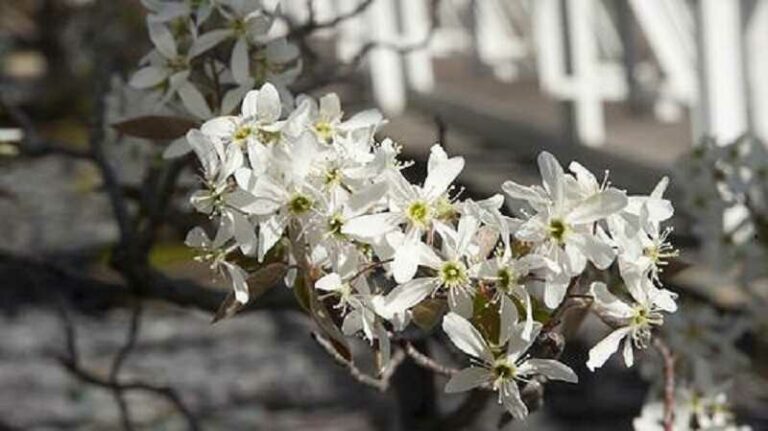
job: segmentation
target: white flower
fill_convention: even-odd
[[[211,240],[202,228],[198,227],[193,228],[188,234],[185,241],[186,245],[193,248],[199,249],[201,253],[196,260],[209,262],[211,269],[230,279],[235,296],[237,302],[244,304],[248,302],[249,294],[248,285],[246,281],[248,277],[247,273],[240,267],[226,260],[227,255],[237,248],[237,244],[233,245],[227,245],[235,235],[233,223],[230,218],[222,218],[215,238]]]
[[[446,291],[451,310],[468,317],[472,315],[473,299],[475,288],[469,277],[468,262],[472,254],[470,250],[471,244],[478,227],[477,220],[469,216],[460,218],[457,231],[445,226],[439,230],[444,243],[442,259],[428,248],[422,248],[421,259],[414,259],[419,253],[408,256],[412,261],[423,264],[432,270],[433,275],[425,277],[414,278],[398,286],[377,303],[377,310],[383,317],[387,318],[392,315],[399,314],[419,303],[428,296],[440,290]]]
[[[526,358],[526,353],[541,328],[539,324],[535,325],[531,339],[527,341],[521,337],[522,325],[517,325],[509,334],[509,339],[500,339],[500,345],[507,344],[506,351],[498,355],[469,321],[454,313],[448,313],[443,320],[443,329],[456,347],[480,362],[475,366],[471,366],[462,370],[451,378],[445,387],[445,391],[451,393],[461,392],[487,385],[497,392],[499,402],[515,419],[521,419],[528,415],[528,410],[520,397],[517,383],[527,381],[531,376],[539,375],[552,379],[576,383],[578,379],[574,372],[567,366],[555,360],[548,359]]]
[[[279,121],[281,114],[282,107],[277,89],[271,83],[266,83],[258,90],[252,90],[248,92],[243,101],[241,115],[237,116],[227,116],[217,117],[208,121],[202,125],[201,130],[204,134],[221,143],[237,145],[244,149],[248,149],[250,155],[256,152],[266,151],[260,147],[254,148],[252,146],[267,146],[279,143],[281,139],[281,130],[284,123]],[[263,169],[263,166],[254,166],[253,169]],[[257,158],[252,156],[252,161]]]
[[[599,269],[606,269],[616,257],[613,248],[596,234],[596,223],[622,210],[627,204],[627,198],[623,192],[612,188],[603,189],[585,198],[569,192],[565,175],[559,163],[550,153],[542,152],[537,160],[542,177],[543,187],[534,186],[530,187],[520,185],[511,181],[505,182],[502,187],[511,198],[527,201],[536,213],[521,225],[515,234],[518,239],[538,244],[535,252],[559,264],[565,275],[574,276],[582,272],[588,259]],[[567,284],[567,280],[563,283],[552,283],[545,292],[545,302],[548,307],[554,308],[562,301]]]
[[[495,290],[493,301],[502,301],[500,310],[503,314],[506,309],[516,308],[509,298],[515,297],[523,304],[526,314],[525,326],[522,335],[526,340],[530,338],[533,326],[533,308],[530,294],[526,288],[527,279],[533,271],[547,268],[549,264],[545,258],[533,254],[529,254],[517,259],[513,257],[511,252],[505,252],[474,266],[471,270],[471,274],[475,277],[492,282]]]
[[[419,243],[423,234],[432,228],[432,222],[440,213],[440,206],[450,185],[464,167],[464,159],[460,157],[448,158],[440,146],[434,145],[429,160],[427,177],[422,187],[410,184],[399,171],[387,171],[389,184],[390,207],[388,211],[359,217],[346,224],[342,232],[346,234],[364,241],[369,241],[399,228],[401,224],[406,224],[406,238],[396,251],[393,264],[394,279],[399,283],[404,283],[412,279],[416,272],[419,263],[411,257],[418,255]]]
[[[675,312],[677,307],[674,300],[675,295],[669,291],[656,288],[649,279],[642,277],[627,280],[627,288],[634,302],[630,304],[623,302],[609,292],[604,282],[594,282],[591,286],[591,293],[593,297],[593,309],[597,316],[616,329],[607,336],[590,350],[587,366],[591,371],[601,367],[613,353],[617,351],[623,340],[623,355],[625,363],[630,368],[634,362],[633,347],[640,349],[646,348],[651,340],[653,328],[662,325],[664,321],[663,312]]]
[[[165,93],[159,105],[167,103],[174,95],[178,94],[185,108],[192,114],[201,119],[209,119],[213,114],[203,95],[189,79],[191,72],[191,60],[200,55],[204,51],[191,51],[187,53],[180,53],[174,36],[164,23],[148,19],[147,23],[151,40],[156,48],[141,62],[149,64],[135,72],[130,81],[130,85],[139,89],[150,89],[157,88]]]

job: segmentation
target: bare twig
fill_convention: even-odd
[[[56,301],[58,313],[63,323],[66,349],[65,354],[59,357],[59,361],[71,374],[84,382],[109,390],[116,394],[122,399],[124,392],[131,391],[137,391],[151,393],[167,399],[179,412],[184,418],[189,429],[195,431],[200,429],[196,419],[175,390],[171,387],[152,384],[136,380],[128,381],[119,381],[118,374],[125,358],[135,344],[136,337],[138,332],[141,308],[137,306],[132,316],[132,321],[127,343],[119,350],[108,377],[103,377],[93,372],[89,371],[81,365],[80,356],[77,346],[77,332],[74,323],[64,300]],[[125,428],[132,429],[128,413],[127,406],[124,402],[118,404],[121,414],[121,419]]]
[[[662,358],[664,366],[665,383],[664,388],[664,410],[663,425],[665,431],[673,431],[675,414],[674,410],[675,402],[675,369],[676,357],[667,344],[660,337],[654,337],[654,345],[659,352]]]
[[[372,376],[362,371],[351,361],[349,361],[339,354],[329,340],[319,334],[313,333],[312,337],[326,352],[337,363],[348,370],[350,376],[360,383],[373,388],[381,392],[385,392],[389,388],[391,379],[398,367],[405,358],[405,353],[401,349],[394,352],[387,367],[378,378]]]
[[[418,365],[439,374],[450,377],[459,372],[458,369],[446,366],[439,363],[419,351],[408,341],[405,341],[400,344],[408,356]]]
[[[142,309],[142,305],[139,300],[135,300],[131,316],[128,333],[125,344],[120,349],[115,356],[109,375],[109,381],[117,386],[119,374],[126,359],[135,346],[137,341],[140,328]],[[130,414],[129,407],[121,390],[114,386],[113,391],[113,395],[117,404],[121,412],[121,416],[124,428],[128,430],[133,428],[130,418]]]

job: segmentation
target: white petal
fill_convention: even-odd
[[[210,239],[202,228],[198,226],[189,231],[186,237],[185,242],[186,245],[193,248],[207,248],[212,244]]]
[[[615,250],[608,244],[600,240],[590,233],[585,234],[573,234],[569,236],[568,241],[578,247],[579,251],[591,261],[599,269],[606,269],[613,261],[616,255]],[[574,269],[578,266],[574,263]]]
[[[188,54],[190,59],[195,57],[211,49],[226,39],[234,34],[233,30],[225,29],[220,29],[208,32],[196,38],[192,45]]]
[[[206,120],[212,117],[212,113],[205,99],[198,89],[188,81],[179,86],[178,93],[184,105],[189,112],[202,119]]]
[[[187,132],[186,137],[187,141],[197,156],[203,168],[204,174],[207,178],[209,178],[216,174],[219,168],[219,159],[213,144],[200,130],[193,129]]]
[[[525,361],[518,369],[519,373],[523,375],[539,374],[553,380],[560,380],[572,383],[578,383],[578,377],[571,368],[558,361],[550,359],[541,359],[535,358]]]
[[[627,206],[628,200],[625,193],[616,189],[609,188],[593,195],[579,203],[567,216],[567,221],[572,224],[588,224],[605,218],[622,210]]]
[[[477,387],[492,379],[492,377],[486,369],[479,367],[468,367],[453,375],[447,383],[444,389],[446,393],[455,393],[467,391]]]
[[[589,358],[586,364],[589,370],[592,371],[602,366],[608,359],[617,350],[622,339],[629,334],[631,328],[627,327],[623,327],[612,332],[592,348],[589,352]]]
[[[415,275],[418,268],[419,260],[414,258],[420,251],[417,241],[405,239],[395,251],[394,259],[392,263],[393,276],[396,282],[403,283],[412,279]]]
[[[560,283],[548,283],[545,285],[544,296],[544,301],[546,306],[551,309],[555,309],[562,301],[565,295],[568,286]]]
[[[187,154],[193,150],[186,139],[182,137],[174,140],[167,146],[163,152],[162,157],[167,160],[177,158]]]
[[[537,159],[539,168],[542,178],[543,185],[549,194],[557,209],[561,207],[565,197],[564,186],[565,182],[563,169],[555,157],[551,154],[547,152],[542,152]]]
[[[335,273],[330,273],[317,280],[315,284],[315,288],[325,291],[336,291],[340,289],[342,285],[342,281],[340,276]]]
[[[370,110],[362,111],[356,114],[339,126],[340,129],[353,131],[352,130],[376,126],[383,121],[383,117],[380,111],[371,108]]]
[[[235,83],[242,85],[250,81],[250,62],[248,50],[248,44],[244,37],[240,37],[235,44],[232,53],[230,61],[230,66]]]
[[[388,212],[360,216],[351,219],[345,222],[342,227],[342,233],[362,241],[368,241],[373,240],[397,229],[398,225],[398,219],[397,215]]]
[[[503,389],[504,393],[501,398],[501,401],[505,409],[517,420],[523,420],[528,414],[528,410],[520,397],[519,391],[515,382],[513,381],[505,381]]]
[[[225,196],[225,202],[229,205],[239,210],[248,214],[265,216],[272,214],[279,208],[280,204],[274,200],[255,196],[242,190],[236,190],[226,195]]]
[[[526,353],[538,336],[543,324],[539,322],[534,322],[532,328],[529,339],[522,338],[522,334],[525,330],[526,324],[521,322],[514,325],[510,331],[511,332],[507,348],[507,357],[510,361],[514,362],[525,353]]]
[[[221,103],[221,113],[225,115],[230,115],[233,111],[240,103],[251,88],[250,82],[246,84],[236,87],[226,92]]]
[[[502,185],[502,190],[510,197],[514,199],[527,201],[538,204],[545,204],[548,200],[537,191],[541,189],[537,189],[529,186],[524,186],[512,181],[505,181]]]
[[[632,367],[634,363],[634,358],[632,345],[632,341],[631,337],[626,337],[624,341],[623,356],[625,363],[626,367]]]
[[[455,157],[438,164],[428,175],[424,183],[423,189],[425,196],[429,201],[437,198],[445,192],[462,170],[464,166],[464,161],[463,157]]]
[[[474,237],[479,227],[479,221],[474,217],[466,215],[461,217],[458,224],[457,233],[456,253],[459,255],[466,255],[470,244]]]
[[[175,59],[178,55],[175,41],[169,29],[161,23],[148,21],[149,36],[158,52],[160,52],[166,59]]]
[[[244,270],[237,266],[227,262],[224,266],[229,274],[235,294],[236,301],[242,304],[248,303],[249,293],[248,286],[246,281],[247,275]]]
[[[455,313],[451,312],[444,316],[442,326],[444,331],[452,341],[454,345],[467,354],[476,358],[485,360],[486,362],[493,363],[493,357],[486,342],[481,335],[468,320]]]
[[[265,123],[271,123],[275,122],[280,118],[282,107],[279,94],[276,88],[270,83],[265,83],[261,88],[258,94],[257,117],[259,120]]]
[[[346,205],[350,213],[354,215],[359,215],[369,210],[374,205],[380,201],[388,191],[388,184],[385,180],[372,184],[366,187],[356,191],[351,195]]]
[[[593,282],[590,287],[590,291],[593,297],[592,310],[600,317],[604,319],[622,321],[626,319],[630,319],[634,314],[634,309],[609,292],[605,283],[601,282]]]
[[[503,345],[508,341],[514,332],[514,328],[519,318],[517,309],[513,301],[506,295],[502,295],[500,310],[499,343]],[[528,334],[528,339],[530,339],[530,334]]]
[[[144,89],[153,87],[159,84],[169,77],[166,70],[158,67],[147,66],[134,73],[130,80],[129,85],[132,87],[139,89]]]
[[[433,292],[436,286],[433,278],[418,278],[398,286],[391,291],[383,298],[383,302],[381,301],[375,304],[377,312],[385,318],[390,319],[393,315],[402,313],[419,303]]]
[[[255,228],[247,218],[241,214],[235,211],[229,211],[228,216],[232,219],[235,238],[240,248],[245,255],[252,255],[256,253],[258,241],[255,232]]]
[[[451,289],[449,292],[449,303],[451,311],[465,318],[471,318],[473,314],[473,307],[474,305],[473,298],[470,293],[463,289]]]
[[[323,96],[320,100],[319,117],[327,121],[335,120],[340,118],[341,114],[341,107],[339,98],[337,94],[333,93],[330,93]]]
[[[265,222],[260,223],[259,232],[259,246],[258,257],[259,261],[262,261],[267,252],[280,240],[287,224],[287,219],[283,217],[279,217],[278,215],[274,215]]]

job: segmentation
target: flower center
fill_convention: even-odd
[[[634,309],[634,313],[631,324],[632,328],[632,338],[634,343],[637,348],[642,349],[646,348],[650,343],[652,334],[651,333],[652,326],[658,326],[663,324],[663,315],[658,312],[641,305],[637,305]]]
[[[248,126],[244,126],[237,129],[234,134],[233,137],[235,141],[241,141],[247,138],[252,134],[252,129]]]
[[[496,362],[493,367],[492,371],[495,377],[500,380],[505,380],[514,379],[516,375],[516,366],[505,359],[503,359]]]
[[[497,286],[501,289],[507,292],[513,287],[517,284],[517,277],[510,268],[503,268],[498,271],[497,275],[498,279],[497,282]]]
[[[259,128],[256,132],[256,136],[259,141],[265,145],[274,144],[278,143],[281,138],[281,131],[271,131]]]
[[[295,215],[299,215],[303,214],[307,212],[312,208],[313,202],[310,198],[305,195],[301,194],[294,194],[289,201],[288,206],[290,212]]]
[[[324,177],[324,181],[326,185],[335,185],[341,183],[342,175],[340,169],[336,168],[331,168],[326,171]]]
[[[330,233],[334,236],[339,238],[344,236],[341,231],[344,224],[344,220],[341,215],[337,213],[330,218],[328,222],[328,229]]]
[[[314,129],[319,139],[326,143],[330,143],[332,136],[333,138],[334,128],[330,123],[326,121],[319,121],[314,124]]]
[[[549,228],[549,232],[551,237],[560,244],[562,245],[569,230],[568,226],[563,220],[559,219],[553,219],[550,223]]]
[[[407,209],[406,214],[411,223],[417,226],[424,227],[429,223],[431,215],[430,207],[426,202],[422,201],[415,201],[410,204]]]
[[[466,284],[468,280],[465,271],[464,265],[459,262],[454,261],[450,261],[444,263],[440,269],[440,279],[443,285],[449,288],[458,287]]]

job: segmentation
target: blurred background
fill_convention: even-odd
[[[143,199],[141,184],[154,178],[165,143],[120,136],[109,125],[128,118],[128,93],[113,90],[104,101],[93,101],[100,80],[113,89],[127,81],[151,45],[145,25],[146,7],[138,0],[0,0],[0,399],[0,429],[124,429],[111,381],[89,378],[109,375],[117,360],[125,379],[151,385],[125,394],[136,429],[186,429],[190,426],[173,401],[180,398],[204,429],[313,430],[377,430],[452,429],[450,413],[459,400],[441,395],[443,382],[405,371],[395,376],[393,389],[382,395],[357,384],[308,337],[312,324],[277,292],[237,318],[210,326],[211,317],[223,295],[205,266],[196,264],[181,241],[189,227],[199,221],[185,202],[196,181],[191,169],[183,175],[147,255],[148,264],[165,279],[194,281],[196,287],[167,283],[141,306],[111,265],[113,247],[120,239],[102,174],[85,155],[95,122],[108,138],[103,153],[115,171],[120,188],[130,201]],[[391,121],[379,132],[401,143],[406,157],[423,162],[431,145],[440,140],[449,153],[466,157],[467,166],[459,179],[469,197],[495,194],[505,179],[536,184],[535,156],[544,149],[552,152],[565,164],[576,158],[600,177],[609,168],[612,182],[633,192],[648,193],[662,176],[676,173],[678,160],[689,156],[705,137],[728,143],[745,134],[768,140],[768,0],[283,0],[282,10],[291,24],[340,21],[294,40],[303,54],[302,77],[290,89],[317,95],[336,90],[347,115],[377,105]],[[581,377],[580,385],[548,384],[543,408],[524,423],[508,424],[507,429],[566,430],[629,430],[647,395],[640,369],[627,370],[616,360],[593,375],[583,366],[587,349],[607,332],[599,322],[589,320],[566,349],[565,359]],[[674,243],[681,248],[681,268],[672,268],[668,282],[679,292],[731,313],[741,313],[756,299],[736,289],[733,274],[708,265],[692,226],[695,214],[680,208],[674,220]],[[752,375],[735,381],[731,397],[737,415],[756,430],[768,429],[768,386]],[[767,346],[749,333],[739,343],[765,373]],[[470,429],[498,429],[499,408],[489,402]],[[668,195],[675,203],[687,199],[674,176]],[[95,53],[107,42],[112,48],[109,65],[101,63]],[[83,373],[68,360],[74,356],[94,374]],[[288,24],[276,26],[275,32],[288,34]],[[440,356],[439,346],[427,346]]]

